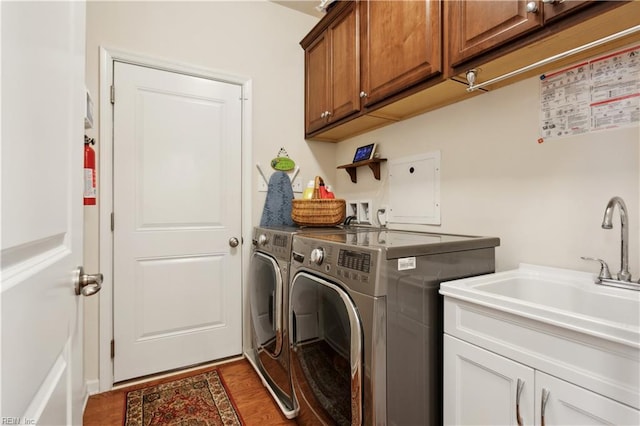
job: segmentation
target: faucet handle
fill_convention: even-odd
[[[605,279],[611,279],[612,277],[607,264],[604,260],[596,258],[581,256],[581,259],[591,261],[595,261],[600,263],[601,267],[600,272],[598,277],[600,280]]]

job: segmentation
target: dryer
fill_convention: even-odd
[[[252,346],[252,363],[287,419],[295,417],[295,410],[290,379],[287,325],[287,308],[290,254],[293,235],[299,228],[287,227],[255,227],[252,240],[253,250],[251,257],[248,284]]]
[[[422,233],[377,229],[366,232],[323,234],[311,236],[295,235],[293,239],[289,309],[289,332],[292,386],[299,412],[296,420],[299,424],[352,425],[418,425],[441,424],[442,352],[442,300],[438,290],[441,281],[494,272],[496,238]]]
[[[276,226],[278,227],[254,227],[252,239],[253,249],[250,262],[248,284],[250,316],[251,352],[248,358],[283,413],[288,419],[296,416],[297,408],[292,393],[290,371],[288,337],[288,315],[289,273],[292,242],[293,235],[338,234],[369,231],[372,227],[331,227],[325,228]]]

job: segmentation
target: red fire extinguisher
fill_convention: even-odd
[[[95,140],[85,135],[84,144],[84,205],[96,205],[96,175],[95,156],[95,152],[91,145],[95,144]]]

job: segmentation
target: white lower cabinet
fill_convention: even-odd
[[[640,425],[640,411],[601,395],[550,375],[475,345],[445,334],[444,339],[444,425],[538,425],[542,426],[563,425]]]
[[[640,425],[640,415],[638,411],[630,407],[598,394],[536,370],[535,376],[536,388],[536,400],[535,425],[579,425],[583,426],[590,425]],[[543,399],[543,395],[549,395],[545,403]]]
[[[444,341],[444,425],[518,425],[518,414],[524,424],[532,424],[534,416],[534,370],[521,364],[445,334]]]

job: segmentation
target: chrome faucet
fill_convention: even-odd
[[[640,282],[631,281],[631,275],[628,264],[628,216],[626,206],[622,198],[615,196],[609,200],[606,207],[602,224],[602,229],[612,229],[612,219],[615,206],[617,206],[620,213],[621,221],[621,268],[617,275],[617,279],[613,279],[606,262],[604,260],[590,257],[582,257],[583,260],[595,261],[600,263],[600,273],[595,279],[596,284],[640,291]]]
[[[613,229],[612,220],[615,205],[617,205],[620,213],[621,221],[621,268],[617,275],[618,280],[629,282],[631,281],[631,275],[629,271],[628,260],[628,241],[629,235],[628,226],[627,211],[625,203],[622,198],[615,196],[608,202],[605,210],[602,225],[601,225],[603,229]]]

